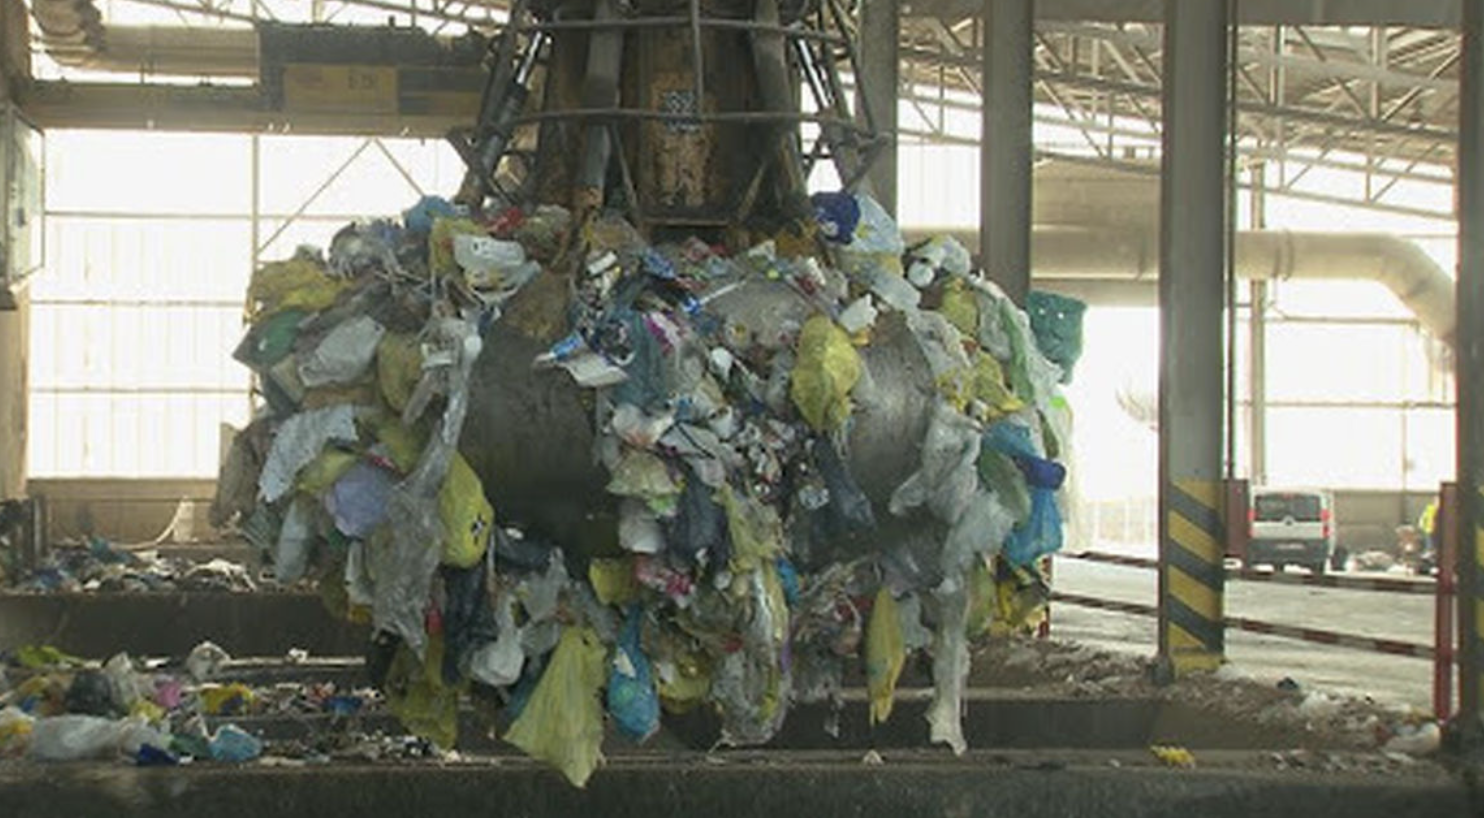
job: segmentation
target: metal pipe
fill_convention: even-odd
[[[1386,286],[1416,315],[1419,323],[1438,339],[1451,344],[1455,326],[1453,281],[1442,268],[1415,243],[1390,234],[1368,233],[1298,232],[1265,230],[1240,232],[1236,238],[1236,271],[1239,278],[1251,281],[1276,281],[1294,279],[1373,280]],[[1157,240],[1153,227],[1114,227],[1094,228],[1038,226],[1033,231],[1031,268],[1036,279],[1130,281],[1156,282],[1159,277]],[[952,235],[977,254],[979,237],[977,231],[947,228],[916,228],[906,231],[909,241],[932,235]]]
[[[1450,724],[1450,731],[1460,739],[1459,745],[1475,748],[1484,743],[1484,685],[1484,644],[1479,623],[1484,614],[1484,582],[1480,562],[1484,557],[1484,542],[1479,533],[1484,522],[1484,422],[1484,322],[1484,0],[1463,0],[1462,57],[1460,72],[1460,116],[1457,177],[1458,223],[1457,341],[1454,354],[1457,391],[1456,477],[1458,486],[1460,542],[1455,562],[1458,580],[1460,697],[1458,714]]]
[[[583,107],[593,109],[614,105],[618,98],[618,79],[622,61],[624,32],[616,29],[599,28],[589,36],[587,65],[582,93]],[[607,169],[612,149],[607,122],[596,120],[587,124],[584,156],[578,180],[577,200],[584,206],[596,207],[602,205]],[[608,22],[619,17],[614,0],[597,0],[594,11],[594,22]]]
[[[1224,146],[1227,133],[1226,100],[1227,0],[1183,0],[1167,3],[1164,33],[1166,68],[1163,111],[1159,262],[1161,348],[1159,403],[1159,667],[1168,678],[1219,665],[1224,653],[1222,544],[1225,539],[1219,515],[1222,465],[1222,330],[1224,246]]]
[[[1015,303],[1023,306],[1029,289],[1033,144],[1032,139],[1032,72],[1034,0],[984,0],[983,65],[981,86],[983,90],[980,197],[981,204],[980,221],[982,264],[989,278],[997,283]]]

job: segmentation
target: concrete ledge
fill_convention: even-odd
[[[202,640],[212,640],[235,656],[282,656],[290,648],[299,647],[321,656],[363,656],[368,629],[333,618],[317,596],[301,593],[246,593],[188,592],[163,594],[101,594],[79,593],[0,595],[0,648],[44,642],[80,656],[106,658],[122,650],[137,655],[183,655]]]
[[[949,818],[1106,816],[1368,818],[1436,818],[1477,815],[1480,804],[1463,784],[1442,775],[1398,777],[1281,773],[1257,770],[1121,768],[1053,757],[974,753],[959,759],[945,753],[891,754],[882,766],[864,766],[858,756],[771,752],[764,754],[663,754],[617,758],[595,774],[584,791],[571,788],[554,770],[521,759],[505,758],[444,766],[420,763],[292,768],[277,767],[140,769],[111,765],[0,766],[0,799],[8,814],[32,816],[187,818],[258,818],[281,815],[368,818],[372,816],[506,814],[537,818],[596,815],[606,818],[656,818],[669,815],[719,818],[765,815],[775,818],[945,816]]]

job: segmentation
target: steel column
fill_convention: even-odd
[[[1268,297],[1267,281],[1254,280],[1249,282],[1249,357],[1248,386],[1250,402],[1248,412],[1249,450],[1248,475],[1252,486],[1264,486],[1267,481],[1266,436],[1267,405],[1266,378],[1266,304]],[[1250,198],[1250,230],[1266,230],[1265,203],[1265,171],[1260,163],[1252,167]]]
[[[1484,646],[1481,642],[1481,624],[1484,614],[1484,505],[1480,492],[1484,487],[1484,407],[1479,390],[1484,389],[1484,0],[1463,0],[1462,56],[1460,72],[1460,132],[1458,145],[1457,188],[1458,226],[1457,328],[1455,355],[1457,394],[1457,463],[1459,548],[1455,559],[1458,582],[1460,699],[1458,712],[1450,728],[1466,745],[1477,746],[1484,734],[1481,670],[1484,666]]]
[[[873,123],[879,134],[890,142],[877,156],[866,177],[869,183],[865,188],[892,216],[898,216],[898,118],[900,71],[900,0],[865,0],[860,11],[859,37],[862,76],[857,93],[857,121]]]
[[[1160,530],[1159,666],[1166,676],[1217,666],[1223,658],[1223,555],[1225,538],[1220,511],[1223,444],[1223,333],[1225,206],[1224,142],[1227,134],[1227,0],[1169,0],[1166,4],[1161,194],[1160,274],[1161,356],[1159,412],[1160,456],[1159,526]]]
[[[982,58],[982,109],[980,203],[980,250],[982,266],[990,279],[997,283],[1016,304],[1024,305],[1030,282],[1030,246],[1033,145],[1032,140],[1032,73],[1034,0],[984,0]]]

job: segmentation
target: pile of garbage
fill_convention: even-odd
[[[556,206],[469,213],[435,197],[421,201],[400,220],[349,225],[324,253],[308,248],[255,272],[249,289],[249,332],[235,355],[256,373],[265,405],[225,459],[212,524],[235,525],[267,554],[280,583],[313,577],[331,608],[374,627],[367,668],[405,728],[447,749],[457,741],[457,704],[471,688],[501,706],[507,740],[582,786],[600,762],[606,716],[620,734],[641,742],[658,730],[662,713],[709,707],[719,715],[724,744],[768,742],[794,702],[840,701],[847,666],[864,661],[873,721],[889,718],[897,677],[910,654],[931,653],[935,688],[930,737],[964,751],[960,717],[971,639],[1034,628],[1049,594],[1041,558],[1060,547],[1071,412],[1059,392],[1080,350],[1080,303],[1040,295],[1030,316],[974,271],[965,248],[946,237],[907,247],[888,215],[867,196],[832,192],[814,196],[815,216],[733,254],[697,238],[651,246],[619,215],[576,217]],[[490,329],[520,316],[527,291],[558,298],[556,344],[520,366],[563,370],[579,385],[618,513],[600,548],[582,548],[499,518],[501,506],[459,447],[478,358],[505,354]],[[925,437],[899,442],[919,462],[884,503],[872,503],[851,472],[851,432],[861,413],[884,397],[863,357],[886,321],[905,326],[924,372]],[[755,321],[720,309],[729,294],[762,280],[805,306],[797,321],[766,306]],[[911,523],[903,536],[883,536],[887,518]]]
[[[25,646],[0,657],[0,758],[24,757],[42,761],[109,760],[126,758],[141,766],[163,766],[200,761],[239,763],[257,760],[264,752],[263,740],[232,721],[232,717],[323,714],[353,716],[376,700],[370,691],[339,691],[333,683],[260,687],[217,680],[230,657],[214,643],[202,642],[183,660],[172,664],[139,661],[122,652],[101,663],[71,656],[48,646]]]
[[[121,549],[103,538],[92,537],[84,543],[55,546],[37,566],[29,570],[13,569],[0,576],[0,587],[19,593],[67,593],[86,592],[109,593],[183,592],[251,592],[259,589],[259,584],[246,565],[219,558],[205,560],[163,555],[156,549]]]

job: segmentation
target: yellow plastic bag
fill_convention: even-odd
[[[399,413],[404,410],[420,378],[423,358],[421,347],[413,334],[387,333],[378,344],[376,362],[378,384],[382,395],[388,404]]]
[[[870,701],[870,724],[884,723],[892,713],[896,685],[905,661],[905,648],[898,603],[884,584],[878,591],[868,626],[865,650],[867,678]]]
[[[979,350],[973,358],[972,391],[975,398],[983,402],[990,408],[990,421],[1024,408],[1024,402],[1007,388],[1003,370],[999,362],[987,352]]]
[[[634,566],[632,558],[597,558],[590,561],[588,572],[589,581],[600,604],[621,606],[638,599],[639,585],[634,573]]]
[[[420,661],[413,650],[404,644],[399,649],[389,669],[385,685],[388,707],[407,730],[445,750],[453,748],[457,740],[457,717],[461,686],[444,685],[441,671],[444,652],[444,641],[441,635],[429,635],[425,657]]]
[[[1186,748],[1178,746],[1152,745],[1149,749],[1158,760],[1167,766],[1182,768],[1193,768],[1197,766],[1194,755]]]
[[[253,323],[283,309],[297,308],[313,312],[323,310],[334,304],[339,295],[351,286],[351,281],[331,277],[317,263],[304,259],[292,259],[266,264],[253,274],[248,289],[248,300],[253,307],[250,312]]]
[[[849,418],[851,411],[850,392],[861,377],[862,365],[859,355],[848,334],[827,316],[818,313],[805,322],[799,338],[796,364],[792,373],[790,395],[805,420],[817,430],[835,430]]]
[[[458,235],[472,235],[487,236],[488,232],[478,224],[468,219],[453,219],[441,218],[434,221],[429,238],[429,269],[435,276],[442,277],[454,276],[460,273],[460,269],[454,257],[453,238]]]
[[[606,490],[615,495],[645,499],[655,511],[673,504],[683,485],[673,477],[664,461],[652,453],[636,449],[627,449],[614,467]]]
[[[207,715],[216,715],[226,713],[245,713],[255,699],[252,689],[241,683],[234,683],[226,685],[207,685],[202,687],[198,694],[201,700],[202,708]]]
[[[326,447],[318,457],[300,471],[297,481],[298,489],[310,495],[318,496],[335,484],[360,458],[358,454],[333,447]]]
[[[374,431],[375,437],[384,449],[387,457],[400,472],[408,473],[415,467],[426,442],[426,436],[420,429],[404,427],[398,418],[388,415],[381,415],[366,421]]]
[[[483,557],[494,520],[494,511],[483,490],[481,481],[461,454],[454,454],[448,473],[439,495],[439,511],[446,533],[442,559],[443,564],[461,568],[471,567]]]
[[[968,595],[968,612],[966,618],[965,636],[971,640],[977,639],[990,631],[991,626],[995,619],[1000,600],[993,571],[988,561],[982,557],[976,557],[969,568],[966,584]]]
[[[967,340],[977,340],[980,314],[975,294],[961,279],[953,278],[944,287],[941,303],[938,310]]]
[[[602,761],[603,715],[598,693],[605,680],[607,651],[591,627],[571,626],[565,629],[546,669],[520,714],[505,735],[504,739],[533,757],[557,767],[574,786],[583,787],[594,770]]]
[[[735,576],[740,577],[758,569],[782,551],[783,533],[782,524],[774,508],[741,496],[729,485],[717,491],[715,498],[723,507],[727,515],[728,529],[733,551],[729,566]]]

